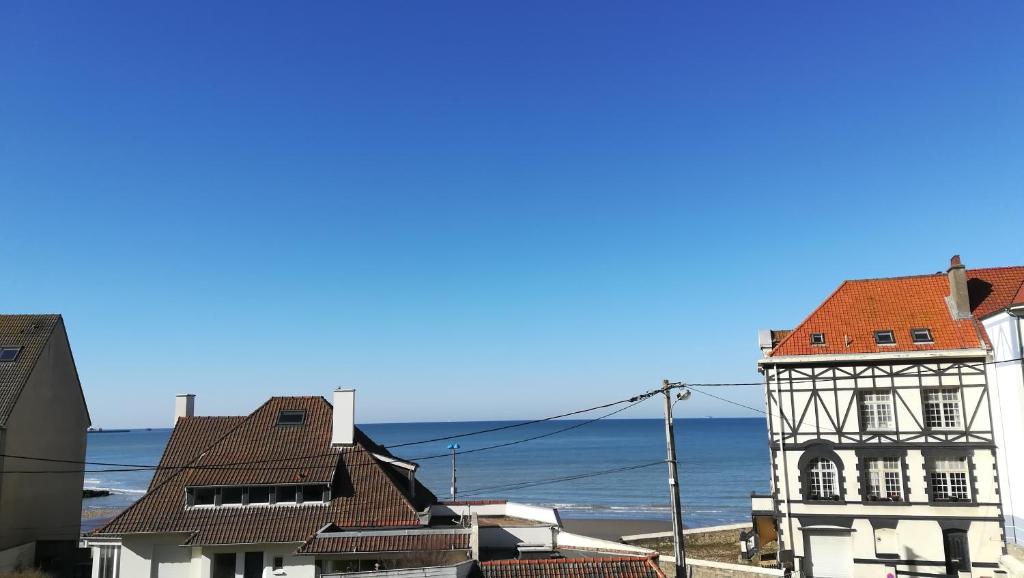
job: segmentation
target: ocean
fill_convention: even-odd
[[[584,425],[555,435],[487,451],[470,451],[549,433],[581,423],[573,420],[557,420],[452,440],[461,445],[457,465],[459,499],[497,498],[558,508],[564,518],[670,519],[667,468],[664,464],[571,480],[554,480],[663,460],[665,456],[664,427],[662,419],[610,419]],[[689,528],[749,520],[751,491],[766,492],[769,485],[769,458],[765,420],[757,418],[710,418],[675,420],[684,521]],[[169,428],[111,433],[90,433],[86,460],[91,461],[139,464],[157,464],[170,434]],[[83,516],[94,520],[99,512],[125,508],[143,495],[152,475],[149,471],[96,473],[100,466],[87,466],[85,487],[111,490],[112,496],[83,500]],[[431,423],[364,424],[357,426],[379,443],[388,446],[503,426],[513,422],[451,422]],[[394,455],[420,463],[419,479],[441,499],[448,499],[451,473],[446,440],[392,449]]]

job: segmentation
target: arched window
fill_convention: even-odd
[[[811,460],[808,466],[807,478],[809,482],[809,498],[816,500],[831,500],[836,499],[839,495],[838,474],[836,466],[832,460],[825,458],[816,458]]]

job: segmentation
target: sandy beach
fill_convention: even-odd
[[[656,532],[671,531],[671,525],[670,521],[637,519],[562,519],[563,525],[567,531],[589,536],[617,541],[621,536]]]

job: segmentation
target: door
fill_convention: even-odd
[[[264,567],[264,556],[263,552],[246,552],[244,560],[244,578],[262,578]]]
[[[235,578],[236,554],[232,553],[216,553],[213,558],[212,578]]]
[[[852,578],[853,570],[852,536],[849,531],[835,531],[821,530],[815,531],[805,530],[805,541],[804,562],[806,566],[807,574],[813,578]]]
[[[970,566],[969,550],[966,530],[952,529],[943,532],[946,567],[947,574],[956,576],[960,572],[970,572]]]

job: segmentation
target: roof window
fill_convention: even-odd
[[[879,331],[875,331],[875,340],[876,344],[881,345],[895,345],[896,342],[893,330],[881,330]]]
[[[915,328],[910,330],[913,343],[925,344],[926,343],[933,343],[933,338],[929,328]]]
[[[810,333],[810,341],[811,345],[825,345],[825,337],[824,333]]]
[[[300,425],[304,424],[305,418],[305,411],[301,410],[284,410],[279,413],[278,421],[278,425]]]
[[[17,347],[4,347],[0,348],[0,362],[12,362],[16,360],[21,350],[21,346]]]

